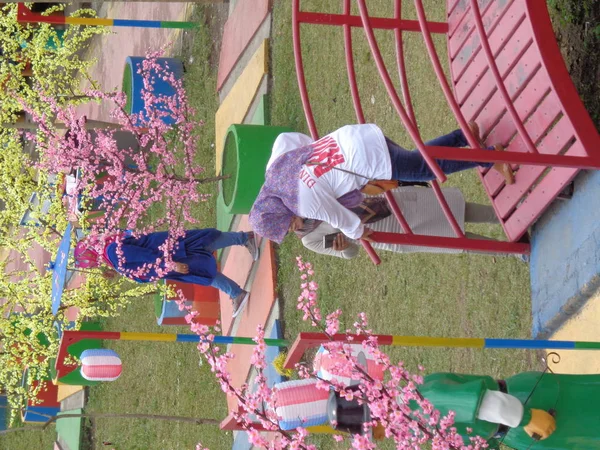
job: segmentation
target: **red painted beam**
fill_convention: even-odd
[[[84,339],[120,340],[120,332],[90,331],[79,331],[63,331],[58,353],[56,359],[55,366],[57,378],[59,378],[74,370],[74,367],[67,366],[65,362],[68,352],[68,347]]]
[[[296,363],[300,361],[304,353],[307,349],[312,348],[331,341],[327,335],[323,333],[309,332],[300,332],[292,346],[289,350],[287,358],[284,364],[285,368],[293,369]],[[363,335],[350,334],[340,334],[333,335],[333,340],[337,342],[360,343],[367,339],[367,336]],[[389,335],[374,335],[377,337],[379,345],[391,345],[393,341],[393,336]],[[348,341],[348,336],[352,336],[352,341]]]
[[[530,254],[530,245],[523,243],[516,243],[483,239],[472,239],[464,237],[448,237],[417,235],[408,235],[396,233],[378,232],[374,232],[371,236],[374,241],[381,243],[416,246],[444,248],[449,249],[460,249],[485,252],[513,254]]]
[[[17,21],[21,23],[39,23],[62,24],[66,24],[66,17],[62,15],[58,16],[54,15],[48,16],[44,16],[38,13],[34,13],[22,3],[19,2],[17,12]]]
[[[347,25],[358,28],[362,27],[362,21],[360,16],[340,14],[331,14],[311,12],[303,12],[298,13],[298,22],[310,24],[340,26]],[[377,29],[393,30],[398,29],[404,31],[417,32],[421,32],[419,21],[394,18],[388,18],[370,17],[372,28]],[[448,31],[448,24],[443,22],[428,22],[431,33],[446,34]]]
[[[526,0],[527,13],[531,23],[531,30],[537,45],[541,60],[544,68],[547,72],[555,92],[564,108],[566,114],[573,123],[575,133],[588,155],[596,160],[600,160],[600,136],[580,99],[567,69],[556,40],[546,3],[535,0]]]

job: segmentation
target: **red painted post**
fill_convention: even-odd
[[[313,139],[318,140],[318,132],[315,124],[311,106],[307,91],[302,57],[302,53],[300,37],[300,19],[301,13],[299,9],[299,4],[300,0],[292,0],[292,33],[296,71],[297,73],[297,79],[304,111],[308,126]]]
[[[38,23],[61,24],[65,24],[65,16],[60,15],[56,15],[44,16],[38,13],[33,13],[30,9],[26,7],[24,3],[19,3],[17,9],[17,21],[21,23]]]
[[[316,347],[320,345],[331,341],[327,335],[323,333],[309,332],[301,332],[298,335],[292,346],[288,352],[287,358],[284,364],[284,368],[294,369],[296,363],[298,363],[307,349]],[[339,333],[333,336],[333,341],[339,342],[360,343],[367,339],[366,335],[346,334]],[[374,335],[377,339],[379,345],[391,345],[393,341],[393,335]],[[347,339],[351,337],[351,342]]]
[[[352,15],[309,12],[302,11],[298,13],[298,18],[299,22],[309,24],[321,25],[342,26],[347,25],[358,28],[363,27],[361,17]],[[399,29],[403,31],[416,32],[421,32],[421,27],[418,21],[393,18],[380,18],[374,17],[370,19],[374,29],[390,30]],[[448,24],[444,22],[429,22],[430,29],[433,33],[444,34],[448,33]]]
[[[417,128],[413,125],[396,92],[384,62],[375,37],[365,0],[357,0],[366,37],[373,56],[382,80],[394,107],[399,115],[404,126],[413,140],[428,165],[440,182],[446,181],[446,176],[437,163],[428,153]]]
[[[243,431],[247,429],[235,418],[234,413],[230,412],[226,418],[220,423],[219,428],[222,430]],[[270,431],[265,428],[260,422],[253,422],[252,428],[261,431]],[[241,414],[244,412],[242,408],[238,406],[238,413]]]
[[[395,217],[398,221],[402,228],[404,233],[409,235],[413,234],[411,229],[408,223],[404,217],[393,195],[390,191],[386,191],[384,194],[387,200],[391,210]]]
[[[396,233],[378,232],[374,232],[371,236],[375,242],[391,244],[443,248],[450,249],[459,249],[484,252],[511,254],[530,254],[530,245],[525,243],[518,243],[481,239],[474,239],[463,237],[449,237],[418,235],[414,234],[410,236]]]
[[[415,0],[415,4],[419,21],[423,30],[422,35],[433,67],[448,104],[455,116],[463,133],[472,148],[477,148],[481,145],[473,135],[464,117],[449,85],[438,56],[432,39],[430,35],[431,32],[428,26],[423,5],[421,0]]]
[[[66,366],[65,361],[68,351],[68,347],[84,339],[120,340],[120,332],[90,331],[69,331],[67,330],[63,332],[56,360],[55,366],[57,377],[58,378],[66,374],[60,372],[67,372],[73,369]]]
[[[353,104],[358,123],[365,123],[365,120],[360,98],[359,92],[356,79],[352,46],[352,34],[350,25],[346,24],[344,26],[344,35],[345,53],[347,72]],[[345,14],[350,15],[351,7],[350,0],[344,0],[343,10]]]
[[[364,240],[360,240],[360,242],[363,247],[370,258],[374,264],[375,265],[377,265],[381,264],[381,260],[374,249],[370,243],[370,242]]]
[[[584,169],[588,168],[600,169],[600,162],[594,158],[589,156],[577,156],[546,154],[537,154],[514,152],[498,152],[481,149],[471,149],[435,146],[429,146],[427,149],[431,156],[437,159],[459,160],[485,162],[504,162],[513,164],[575,168]]]
[[[403,94],[404,105],[413,124],[416,124],[416,120],[409,89],[404,57],[402,35],[402,30],[398,28],[394,29],[396,57],[397,66],[402,94]],[[394,11],[396,20],[401,20],[402,4],[402,0],[395,0]]]

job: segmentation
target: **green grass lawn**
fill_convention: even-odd
[[[0,437],[0,447],[4,450],[17,450],[32,449],[49,450],[53,448],[53,442],[55,441],[56,437],[54,426],[50,426],[47,430],[43,431],[30,430],[11,433]]]
[[[376,268],[365,255],[351,261],[322,257],[306,251],[295,237],[288,237],[279,250],[279,288],[282,301],[286,338],[293,339],[298,331],[308,330],[294,306],[300,287],[294,258],[299,254],[315,264],[323,311],[343,308],[346,325],[351,325],[357,312],[367,311],[373,328],[380,333],[472,337],[529,337],[531,322],[528,267],[514,258],[495,258],[483,256],[419,254],[407,255],[380,253],[383,263]],[[225,400],[206,366],[198,367],[199,355],[193,344],[115,343],[111,346],[122,356],[125,368],[121,379],[92,389],[87,411],[130,413],[167,414],[222,419],[226,414]],[[306,75],[318,126],[322,134],[356,121],[351,103],[345,71],[341,30],[328,27],[304,27],[303,36]],[[134,420],[96,420],[94,435],[97,449],[103,449],[102,441],[112,442],[116,450],[155,450],[192,449],[198,440],[213,450],[231,448],[232,434],[219,431],[217,427]],[[411,348],[391,350],[392,355],[413,369],[419,362],[429,371],[477,372],[502,377],[539,365],[535,353],[519,351]],[[273,11],[271,123],[307,132],[297,87],[291,40],[290,1],[277,1]],[[405,49],[411,90],[421,133],[426,140],[452,130],[456,125],[447,107],[419,35],[406,35]],[[189,67],[186,76],[188,91],[206,124],[200,131],[205,152],[199,163],[213,171],[215,150],[209,146],[214,138],[214,117],[217,107],[214,70],[206,63],[211,45],[203,26],[197,34],[191,49],[196,63]],[[360,29],[355,31],[355,54],[359,84],[367,118],[400,144],[411,148],[410,141],[388,99]],[[152,299],[138,300],[119,317],[105,322],[106,330],[171,332],[156,326]],[[486,197],[474,172],[453,175],[447,184],[460,187],[469,201],[486,202]],[[35,434],[0,438],[0,449],[47,448],[51,433]],[[393,41],[390,33],[377,33],[389,69],[396,80]],[[215,223],[214,201],[210,200],[197,210],[204,227]],[[327,0],[303,0],[306,10],[337,10],[339,2]],[[392,15],[392,1],[371,0],[367,4],[374,15]],[[431,20],[443,20],[444,8],[438,0],[426,0],[426,7]],[[477,226],[468,230],[498,237],[503,236],[499,227]],[[444,38],[435,41],[446,64]],[[316,440],[324,449],[333,446],[330,438]],[[407,1],[404,14],[415,17]]]

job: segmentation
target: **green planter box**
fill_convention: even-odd
[[[266,166],[271,154],[273,145],[276,139],[281,133],[290,132],[290,128],[256,125],[232,125],[228,130],[224,149],[222,175],[229,175],[228,179],[222,180],[221,185],[226,211],[231,214],[248,214],[264,182]]]
[[[98,349],[102,348],[102,340],[98,339],[84,339],[73,344],[68,347],[68,355],[79,358],[84,351],[90,349]],[[79,368],[76,368],[60,378],[56,380],[61,384],[69,385],[90,386],[95,386],[101,382],[87,380],[82,376]],[[85,331],[101,331],[102,329],[100,322],[83,322],[81,325],[80,330]],[[56,371],[55,364],[51,363],[51,373],[52,379],[56,379]]]

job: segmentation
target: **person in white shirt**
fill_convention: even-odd
[[[365,227],[358,215],[348,209],[359,204],[362,199],[361,189],[370,182],[378,180],[419,181],[428,181],[436,178],[418,151],[406,151],[384,136],[383,132],[372,124],[346,126],[316,141],[301,133],[285,133],[279,136],[274,143],[272,156],[268,162],[264,184],[251,210],[249,220],[252,227],[256,233],[280,244],[287,233],[303,226],[303,219],[320,220],[343,232],[350,239],[368,239],[372,231]],[[510,165],[447,160],[438,159],[437,162],[444,173],[449,174],[476,167],[493,167],[503,173],[508,184],[513,182]],[[430,145],[460,147],[468,145],[462,130],[455,131],[425,144]],[[470,127],[479,141],[477,125],[473,123]]]
[[[391,191],[412,232],[419,235],[449,237],[455,237],[454,231],[450,225],[432,189],[424,187],[404,186]],[[346,238],[343,233],[328,223],[307,219],[295,233],[306,248],[317,253],[347,259],[358,257],[360,246],[356,240]],[[443,194],[458,224],[464,232],[464,223],[482,223],[495,224],[499,223],[492,206],[466,202],[460,190],[456,188],[443,188]],[[377,249],[399,253],[413,253],[417,252],[438,253],[462,253],[464,250],[394,244],[372,243],[373,247]],[[389,215],[368,226],[374,231],[380,232],[403,233],[401,226],[393,215]],[[325,247],[324,237],[336,233],[332,247]],[[485,237],[466,232],[468,237],[481,239]],[[369,197],[369,199],[379,199],[386,202],[382,195],[377,197]]]

